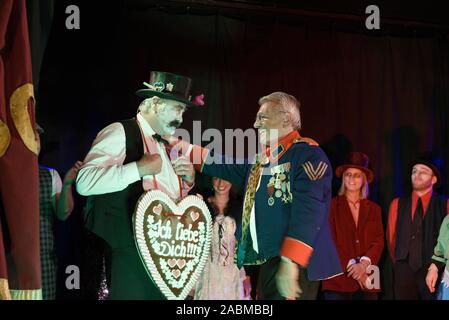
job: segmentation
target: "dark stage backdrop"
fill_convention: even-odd
[[[326,152],[335,168],[350,150],[364,151],[370,157],[376,177],[371,187],[371,198],[383,207],[385,221],[389,203],[393,198],[410,192],[410,161],[418,151],[435,150],[442,154],[446,177],[441,192],[447,192],[449,165],[449,37],[438,33],[410,36],[390,35],[386,32],[369,33],[360,26],[358,30],[340,30],[336,24],[289,20],[280,17],[242,16],[203,12],[189,13],[128,6],[126,1],[106,2],[56,1],[53,23],[41,70],[37,106],[38,120],[46,130],[42,162],[64,173],[77,159],[83,159],[98,131],[109,123],[134,116],[140,101],[133,93],[148,79],[150,70],[162,70],[192,76],[197,93],[204,92],[207,106],[186,111],[183,127],[191,130],[193,120],[201,120],[203,129],[248,128],[253,126],[259,97],[275,91],[285,91],[301,99],[302,135],[311,137],[318,141]],[[74,238],[69,241],[70,252],[77,252],[76,231],[82,224],[81,213],[84,199],[77,198],[78,209],[65,231]],[[65,6],[78,3],[81,13],[81,30],[65,29]],[[384,298],[391,298],[389,266],[386,260],[383,267]],[[67,254],[69,261],[76,261],[80,256]],[[334,180],[334,192],[341,181]]]

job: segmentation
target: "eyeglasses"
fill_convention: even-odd
[[[263,122],[270,119],[270,117],[264,114],[258,113],[255,120],[259,122]],[[287,111],[275,111],[277,112],[273,112],[273,116],[274,114],[283,113],[287,113]]]
[[[263,122],[269,119],[270,118],[262,114],[257,114],[256,117],[255,121],[258,122],[256,121],[260,122]]]
[[[352,178],[357,179],[364,177],[362,173],[357,173],[345,172],[343,176],[348,179],[352,177]]]

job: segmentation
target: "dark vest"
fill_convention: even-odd
[[[86,209],[86,218],[85,222],[86,228],[105,240],[110,245],[112,249],[125,247],[134,245],[134,241],[132,223],[132,218],[136,204],[139,198],[144,192],[141,180],[138,180],[121,191],[98,195],[88,197]],[[126,156],[123,165],[140,159],[144,153],[143,147],[143,143],[139,127],[135,119],[120,121],[124,128],[126,139]]]
[[[411,213],[412,209],[412,200],[411,196],[406,198],[400,198],[398,205],[398,213],[396,227],[395,259],[398,261],[407,259],[410,251],[410,243],[418,238],[421,238],[422,248],[422,266],[426,265],[430,260],[433,254],[434,248],[437,243],[437,240],[441,224],[447,213],[447,199],[436,194],[433,194],[431,198],[427,211],[421,223],[413,222]]]

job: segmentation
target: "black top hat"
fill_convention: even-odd
[[[204,95],[195,96],[193,100],[190,93],[191,87],[191,79],[184,76],[166,72],[154,71],[150,71],[150,78],[148,83],[143,83],[147,88],[136,91],[136,94],[141,97],[150,97],[157,96],[164,99],[179,101],[189,106],[199,106],[204,105],[203,98],[204,100]]]
[[[413,168],[416,164],[421,164],[426,166],[430,168],[433,172],[437,179],[437,181],[434,186],[434,187],[438,187],[441,183],[441,172],[440,174],[441,166],[441,157],[432,152],[426,152],[419,154],[412,162],[411,166],[412,170]]]
[[[336,168],[336,177],[340,177],[345,170],[349,168],[355,168],[360,170],[364,172],[367,178],[367,182],[370,183],[373,181],[374,177],[373,171],[369,167],[369,159],[367,155],[361,152],[352,152],[348,154],[348,155],[344,163]]]

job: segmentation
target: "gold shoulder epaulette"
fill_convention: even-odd
[[[310,138],[306,137],[302,137],[298,139],[296,139],[292,142],[295,143],[306,143],[313,146],[319,146],[319,144],[314,140]]]

